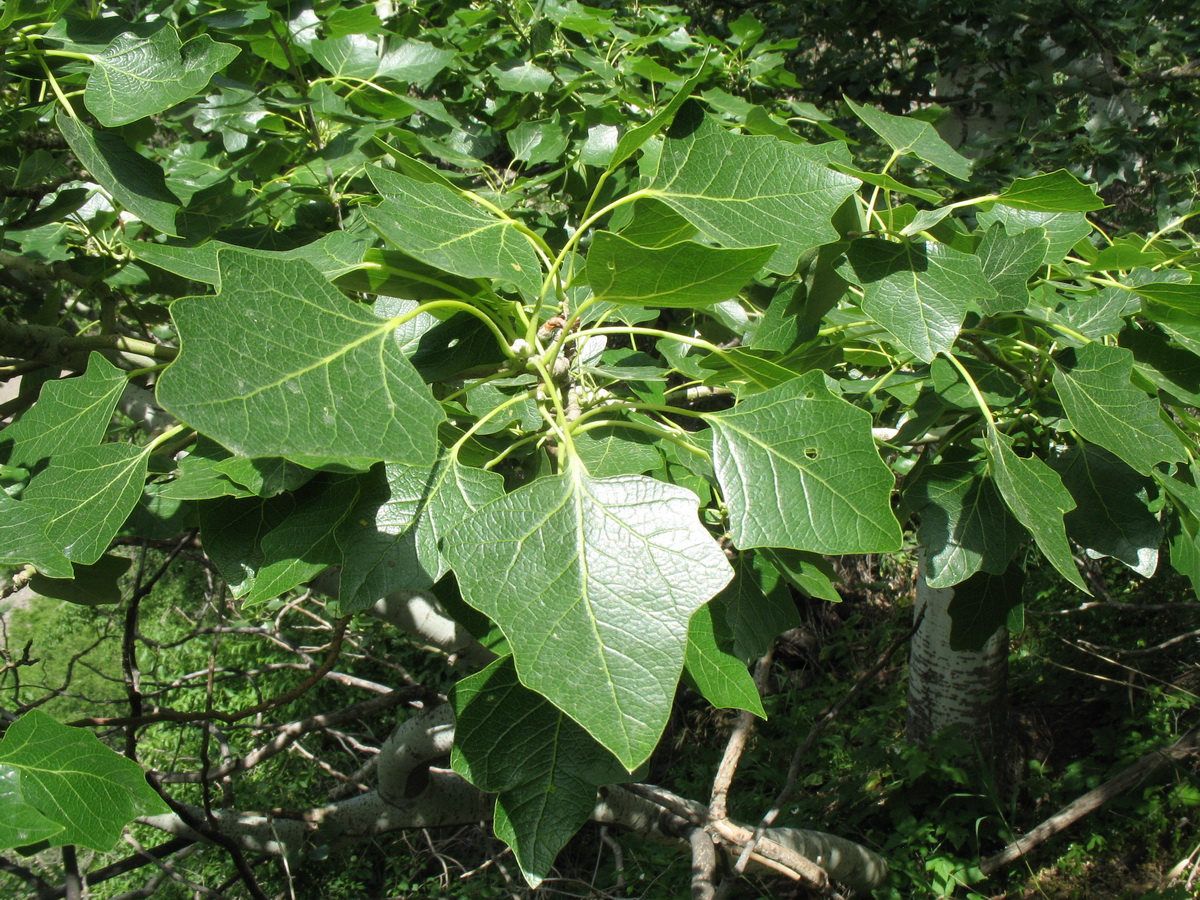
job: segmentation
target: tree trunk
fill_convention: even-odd
[[[988,759],[999,759],[1006,742],[1007,694],[1006,690],[1008,639],[1007,627],[1000,626],[979,650],[955,650],[951,648],[950,602],[963,585],[950,588],[930,588],[926,581],[925,553],[922,549],[918,565],[916,615],[924,608],[925,617],[911,639],[907,729],[908,740],[923,745],[944,729],[952,729],[979,747]]]

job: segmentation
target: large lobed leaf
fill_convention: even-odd
[[[230,63],[241,50],[232,44],[214,42],[208,35],[201,34],[182,44],[174,27],[167,26],[148,36],[126,33],[118,36],[94,59],[95,65],[86,85],[84,99],[89,109],[104,126],[118,126],[161,112],[199,93],[214,74]]]
[[[699,523],[697,496],[686,490],[642,475],[595,479],[575,465],[563,475],[541,478],[476,510],[447,537],[443,546],[467,602],[494,620],[511,643],[520,680],[566,712],[632,771],[650,755],[666,723],[684,659],[688,622],[695,611],[730,581],[731,567],[715,541]]]
[[[59,724],[40,710],[32,710],[10,725],[0,743],[0,847],[5,849],[47,839],[54,846],[73,844],[104,852],[111,851],[126,824],[138,816],[170,811],[146,781],[144,773],[138,765],[103,746],[91,733]]]
[[[179,299],[171,309],[182,342],[179,356],[158,383],[158,400],[180,419],[244,457],[287,457],[299,462],[336,459],[361,467],[380,459],[431,467],[437,456],[437,429],[443,414],[415,370],[391,338],[400,318],[381,319],[345,298],[304,261],[271,259],[237,250],[220,251],[221,289],[217,296]],[[249,342],[246,335],[261,335],[261,341]]]
[[[765,266],[771,271],[788,274],[796,269],[800,255],[839,236],[830,222],[835,211],[859,187],[860,181],[815,163],[794,145],[770,136],[734,135],[703,114],[697,105],[684,106],[667,135],[657,174],[650,186],[653,195],[693,223],[704,235],[726,246],[741,248],[779,245]]]
[[[889,502],[895,480],[873,444],[870,415],[829,392],[821,372],[809,372],[740,402],[733,409],[707,416],[714,430],[714,467],[728,506],[732,537],[738,548],[779,547],[833,554],[883,552],[899,549],[902,536]]]

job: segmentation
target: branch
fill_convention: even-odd
[[[165,784],[182,783],[199,783],[219,780],[237,772],[248,770],[284,750],[298,739],[306,734],[381,713],[402,703],[425,698],[428,692],[425,688],[417,686],[401,688],[332,713],[322,714],[294,721],[285,725],[274,739],[239,759],[229,761],[207,772],[158,774],[160,782]]]
[[[980,868],[984,875],[989,875],[1024,855],[1049,838],[1065,829],[1109,800],[1139,784],[1153,774],[1169,760],[1178,760],[1200,749],[1200,727],[1186,734],[1168,748],[1155,750],[1145,755],[1135,763],[1100,786],[1078,798],[1025,835],[1015,840],[1001,851],[981,863]]]
[[[344,616],[339,621],[326,659],[318,669],[295,688],[282,695],[236,712],[160,710],[150,714],[123,717],[89,718],[73,721],[68,725],[80,727],[139,726],[163,721],[190,722],[210,720],[219,720],[226,723],[232,723],[287,704],[297,699],[323,679],[332,669],[337,660],[351,616]]]
[[[320,807],[260,814],[213,808],[208,836],[198,826],[203,810],[172,802],[173,814],[142,818],[141,822],[184,838],[233,842],[241,852],[265,852],[297,861],[309,852],[361,842],[389,831],[473,823],[489,817],[495,799],[451,771],[433,766],[450,752],[455,737],[451,707],[443,703],[408,718],[391,733],[378,756],[379,785],[375,790]],[[707,807],[650,785],[609,786],[600,791],[592,820],[619,825],[651,838],[689,844],[692,831],[699,828],[729,852],[739,850],[754,837],[750,829],[727,820],[711,822]],[[852,887],[878,887],[888,869],[883,859],[853,842],[821,833],[780,827],[766,832],[752,858],[757,866],[815,887],[826,884],[830,876]]]
[[[80,371],[86,369],[90,352],[97,351],[119,367],[127,370],[146,368],[173,360],[179,353],[175,348],[117,334],[72,335],[60,328],[34,324],[20,324],[0,320],[0,356],[16,359],[30,360],[59,368]]]

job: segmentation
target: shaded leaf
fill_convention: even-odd
[[[529,884],[536,888],[548,873],[559,852],[589,818],[595,806],[598,787],[627,780],[628,776],[617,759],[576,723],[541,696],[520,684],[512,658],[506,657],[457,683],[453,697],[456,718],[452,765],[455,771],[483,790],[498,794],[494,814],[495,834],[511,846]]]
[[[690,241],[685,241],[657,248],[639,246],[618,234],[602,231],[595,234],[587,259],[586,276],[597,298],[615,303],[667,308],[707,306],[734,297],[772,257],[776,245],[758,248],[734,249],[717,248]]]
[[[1007,623],[1010,611],[1023,602],[1024,571],[1015,563],[999,575],[986,572],[979,572],[956,586],[948,607],[948,613],[951,618],[950,649],[957,652],[980,651],[997,630]]]
[[[180,208],[180,201],[167,186],[162,169],[132,149],[116,134],[95,131],[59,111],[54,121],[75,155],[96,181],[120,204],[143,221],[167,235],[177,234],[176,215]]]
[[[1010,514],[990,479],[986,478],[983,466],[968,461],[929,466],[923,470],[919,478],[905,488],[905,500],[921,516],[917,539],[926,549],[926,577],[930,587],[943,588],[963,582],[980,570],[995,575],[1003,574],[1027,533]]]
[[[131,558],[107,554],[91,565],[74,565],[73,577],[68,579],[52,578],[37,574],[29,580],[31,589],[42,596],[88,606],[119,603],[123,596],[119,581],[132,566]]]
[[[1011,437],[1001,434],[993,427],[988,430],[987,441],[991,474],[1004,500],[1017,519],[1028,529],[1047,560],[1069,581],[1085,592],[1089,592],[1074,562],[1064,528],[1063,515],[1075,508],[1075,502],[1057,474],[1043,461],[1035,457],[1018,457],[1011,447]]]
[[[1078,506],[1066,514],[1065,522],[1069,535],[1093,557],[1111,556],[1145,577],[1150,578],[1157,568],[1159,548],[1163,538],[1163,528],[1146,506],[1153,482],[1139,475],[1111,453],[1101,447],[1080,443],[1063,455],[1050,461]]]

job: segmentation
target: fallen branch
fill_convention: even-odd
[[[1152,775],[1168,761],[1181,759],[1200,748],[1200,727],[1186,734],[1169,747],[1148,753],[1131,766],[1093,790],[1083,795],[1043,822],[1031,831],[1011,843],[1001,851],[981,863],[980,868],[985,875],[989,875],[1024,855],[1052,836],[1062,831],[1109,800],[1132,788]]]

